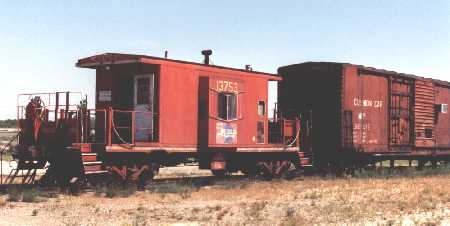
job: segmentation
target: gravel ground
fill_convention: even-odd
[[[291,181],[280,180],[266,181],[257,181],[245,179],[214,180],[192,179],[189,183],[180,181],[150,184],[144,192],[124,189],[115,190],[103,188],[94,189],[77,196],[58,193],[44,192],[30,202],[12,202],[7,200],[11,195],[5,194],[0,197],[0,225],[450,225],[450,175],[436,175],[434,176],[406,176],[390,178],[342,178],[338,179],[313,177],[301,178]],[[161,171],[161,177],[177,175],[185,176],[208,175],[206,171],[196,171],[194,167],[183,167],[179,168],[167,168]]]

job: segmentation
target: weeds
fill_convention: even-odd
[[[256,202],[252,203],[249,207],[249,209],[247,213],[252,219],[257,220],[261,220],[261,211],[265,208],[268,203],[267,201],[259,201],[261,202]]]
[[[192,213],[195,214],[199,213],[201,210],[202,209],[198,207],[194,207],[193,209],[192,207]]]
[[[136,192],[137,188],[135,187],[137,186],[129,185],[122,186],[113,185],[111,186],[104,187],[102,191],[105,193],[105,197],[109,198],[120,197],[128,197],[132,195]],[[101,191],[96,189],[96,193],[95,194],[99,196],[102,192]]]
[[[143,226],[147,225],[146,219],[144,215],[140,214],[136,214],[132,222],[132,226]]]
[[[25,202],[29,202],[29,203],[45,201],[48,198],[55,198],[59,195],[58,194],[54,192],[45,191],[37,189],[20,189],[16,187],[13,187],[7,190],[8,196],[7,201],[12,202],[21,202],[19,201]]]
[[[217,220],[221,221],[224,217],[225,215],[229,213],[229,210],[225,209],[224,209],[218,213],[216,217],[217,219]]]
[[[289,218],[293,217],[293,216],[295,212],[295,208],[291,207],[289,207],[286,209],[286,213],[285,216]]]
[[[384,167],[376,168],[375,170],[369,169],[363,169],[355,172],[355,178],[383,178],[387,179],[391,178],[408,177],[410,178],[428,176],[441,175],[450,174],[450,165],[441,165],[435,168],[427,167],[420,170],[412,167],[400,167],[392,168]]]
[[[22,202],[30,202],[28,203],[38,202],[39,200],[39,192],[37,190],[31,189],[32,190],[27,190],[23,191],[22,196]]]
[[[94,194],[95,196],[100,197],[105,191],[105,186],[103,185],[97,185],[93,188],[94,190]]]
[[[248,185],[248,183],[244,182],[224,182],[226,183],[215,184],[220,186],[219,188],[227,190],[232,189],[245,189]]]
[[[13,188],[7,190],[8,192],[8,198],[7,200],[11,202],[19,202],[21,200],[22,196],[22,192],[17,188],[13,187]]]
[[[313,192],[306,193],[304,197],[306,199],[313,199],[311,200],[320,199],[322,197],[322,193],[321,195],[320,193],[316,191],[311,191]]]
[[[200,187],[190,183],[166,183],[162,184],[156,184],[152,186],[149,190],[152,192],[159,193],[162,195],[171,193],[175,194],[179,194],[182,199],[187,199],[191,197],[191,193],[194,192],[198,191]]]
[[[304,222],[308,222],[302,217],[297,215],[294,215],[287,217],[281,225],[284,226],[296,226],[309,225]]]
[[[209,213],[214,212],[220,211],[222,208],[222,206],[220,205],[216,205],[214,206],[207,206],[208,211]]]
[[[146,208],[140,205],[141,206],[137,207],[137,211],[145,211],[146,209]]]
[[[59,195],[58,191],[52,191],[38,190],[39,193],[38,193],[40,197],[49,198],[57,198]]]

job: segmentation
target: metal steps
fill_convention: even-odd
[[[93,171],[85,172],[85,175],[90,175],[101,174],[105,174],[110,172],[106,170],[100,170],[98,171]]]
[[[311,158],[306,156],[305,152],[298,152],[298,154],[299,166],[303,168],[306,167],[311,167],[313,166],[312,161],[312,159]]]
[[[83,166],[85,175],[90,175],[103,174],[108,173],[108,171],[104,169],[103,162],[98,160],[98,157],[97,153],[92,152],[92,146],[89,144],[81,144],[79,145],[80,149],[82,158]]]

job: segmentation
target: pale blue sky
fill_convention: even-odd
[[[170,58],[201,62],[200,49],[211,48],[214,52],[212,58],[214,64],[241,68],[246,64],[251,64],[254,69],[274,73],[279,66],[306,61],[338,61],[359,64],[442,79],[450,81],[450,0],[423,1],[419,0],[379,1],[344,0],[298,1],[190,1],[118,1],[27,1],[0,1],[0,77],[3,84],[0,88],[0,119],[15,117],[16,94],[23,92],[81,90],[92,98],[94,94],[95,74],[93,70],[75,68],[74,63],[80,58],[105,52],[120,52],[146,54],[160,57],[167,48]]]

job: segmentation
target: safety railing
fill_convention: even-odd
[[[268,130],[269,143],[274,144],[282,144],[290,146],[299,146],[300,126],[300,120],[296,119],[281,119],[269,119],[269,132]]]
[[[73,143],[104,143],[108,145],[115,144],[130,144],[154,142],[158,142],[158,114],[147,111],[138,111],[105,109],[83,109],[71,110],[61,109],[57,112],[44,108],[34,108],[41,122],[54,131],[59,123],[63,121],[69,126],[70,136]],[[28,122],[26,118],[26,106],[18,106],[18,128],[25,128],[27,125],[34,126],[33,122]],[[56,122],[52,119],[55,114]]]
[[[41,93],[19,94],[17,97],[17,119],[24,118],[26,113],[26,108],[30,101],[34,98],[38,97],[40,101],[41,108],[51,110],[52,112],[59,113],[62,109],[66,112],[70,111],[74,111],[78,109],[80,103],[79,101],[83,99],[83,94],[80,92],[53,92],[49,93]],[[48,117],[51,120],[56,121],[60,115],[58,114],[54,114]]]
[[[40,108],[35,108],[36,114],[41,124],[47,128],[44,132],[55,131],[58,123],[63,122],[67,124],[69,128],[71,139],[74,143],[103,143],[107,140],[108,112],[104,109],[71,109],[68,111],[65,109],[59,109],[57,113],[55,110],[50,110],[47,108],[42,107]],[[25,106],[18,106],[18,119],[17,126],[19,130],[23,129],[27,129],[28,126],[35,126],[34,122],[27,120]]]
[[[109,111],[105,109],[83,109],[77,111],[76,117],[78,121],[77,126],[77,141],[81,143],[106,143],[108,140],[109,115]]]
[[[148,111],[140,111],[118,110],[110,110],[111,137],[110,144],[126,144],[135,145],[136,143],[140,143],[157,142],[159,137],[158,136],[158,114]]]

